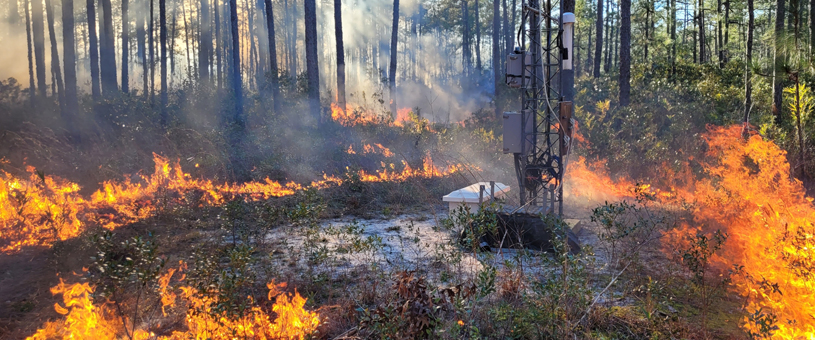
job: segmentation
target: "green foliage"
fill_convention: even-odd
[[[158,288],[157,281],[165,265],[165,259],[158,257],[158,246],[153,239],[153,235],[149,233],[147,238],[137,236],[117,242],[115,234],[105,229],[102,233],[92,235],[91,242],[96,246],[96,255],[92,258],[93,266],[89,273],[90,278],[100,297],[112,302],[118,315],[121,319],[128,337],[132,338],[137,326],[149,310],[157,304],[157,299],[149,293]]]

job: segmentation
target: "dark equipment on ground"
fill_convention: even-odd
[[[567,243],[569,251],[573,255],[578,254],[581,250],[577,236],[566,226],[560,230],[555,230],[543,219],[539,215],[521,214],[496,213],[497,227],[494,232],[487,232],[477,240],[480,250],[485,251],[502,248],[522,249],[523,248],[551,253],[557,252],[552,241],[557,236]],[[462,245],[466,245],[467,230],[463,230],[461,237]],[[556,232],[564,233],[556,236]],[[479,229],[472,226],[471,230]]]

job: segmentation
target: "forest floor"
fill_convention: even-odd
[[[490,280],[493,291],[464,309],[457,309],[438,302],[434,338],[469,338],[473,333],[456,323],[466,318],[488,338],[505,338],[510,330],[526,327],[529,320],[505,320],[489,324],[504,307],[523,305],[524,295],[538,293],[536,285],[564,271],[550,254],[518,249],[493,249],[487,252],[473,252],[461,246],[459,228],[450,224],[453,216],[440,201],[388,208],[383,212],[372,212],[345,214],[340,190],[330,194],[245,205],[242,228],[253,231],[241,235],[223,223],[228,207],[177,207],[145,220],[118,228],[115,235],[117,240],[150,234],[168,268],[183,260],[192,268],[198,256],[242,244],[250,244],[255,288],[269,281],[286,282],[309,300],[305,307],[319,312],[322,321],[316,335],[321,338],[333,338],[340,335],[367,336],[382,331],[386,318],[374,320],[369,311],[382,311],[396,299],[393,285],[399,273],[412,273],[426,281],[426,293],[431,295],[470,283],[481,285]],[[681,337],[741,338],[742,334],[730,319],[739,315],[734,297],[725,297],[711,307],[707,317],[713,333],[698,328],[700,306],[687,294],[688,288],[675,279],[684,276],[676,266],[665,263],[657,246],[642,252],[643,260],[627,271],[609,267],[609,255],[598,235],[603,231],[591,220],[594,203],[583,197],[567,197],[565,217],[579,221],[576,230],[583,247],[589,251],[585,269],[592,274],[574,275],[589,289],[584,298],[595,298],[590,318],[596,330],[585,330],[581,338],[641,338],[654,333],[667,335],[665,329]],[[17,254],[0,256],[0,301],[4,302],[0,316],[0,339],[21,339],[32,334],[47,320],[60,319],[53,306],[61,299],[48,291],[61,281],[80,282],[92,279],[86,270],[94,265],[95,245],[90,236],[98,230],[48,248],[27,249]],[[303,202],[320,208],[311,216],[263,226],[261,222],[269,217],[260,213],[266,206],[304,207]],[[170,335],[184,318],[184,310],[179,308],[167,318],[157,314],[141,320],[143,327],[161,335]],[[648,282],[660,281],[659,301],[653,291],[654,301],[646,302],[638,289],[643,281]],[[642,308],[652,308],[656,316],[643,317]],[[609,284],[616,274],[620,282]],[[433,185],[432,179],[421,184]]]

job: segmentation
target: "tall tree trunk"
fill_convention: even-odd
[[[306,51],[306,68],[308,83],[308,94],[310,113],[317,123],[320,119],[320,98],[319,89],[320,85],[319,80],[319,69],[317,45],[318,41],[316,24],[316,4],[315,0],[304,0],[305,45]]]
[[[28,90],[30,98],[30,104],[32,108],[35,104],[36,88],[34,78],[34,67],[32,55],[33,53],[32,48],[31,25],[31,20],[29,6],[29,0],[25,0],[24,4],[25,8],[26,37],[27,41],[27,54],[29,77],[29,88]]]
[[[128,15],[128,0],[122,0],[122,44],[121,70],[122,92],[125,93],[129,93],[129,65],[128,61],[129,53],[129,35],[130,25]]]
[[[234,99],[234,109],[232,122],[235,124],[237,129],[242,130],[244,125],[243,118],[243,101],[242,80],[240,54],[240,40],[238,28],[237,5],[237,0],[230,0],[230,17],[231,33],[232,49],[231,53],[232,57],[231,74],[231,82]]]
[[[461,60],[462,70],[465,77],[469,76],[472,63],[472,59],[469,57],[472,50],[470,47],[470,16],[467,0],[461,0],[461,24],[462,28],[461,39]]]
[[[32,0],[32,4],[31,8],[32,14],[32,21],[33,39],[35,60],[37,80],[37,85],[40,96],[44,98],[47,96],[46,73],[45,58],[44,35],[44,30],[43,7],[42,0]]]
[[[481,50],[481,41],[482,39],[481,34],[480,11],[480,0],[475,0],[475,6],[474,10],[475,14],[476,45],[475,47],[476,57],[476,68],[480,77],[481,74],[482,67]]]
[[[90,50],[90,68],[91,80],[92,96],[94,100],[98,100],[101,94],[100,85],[98,45],[98,41],[96,31],[96,16],[94,0],[87,0],[86,4],[88,27],[88,31]]]
[[[631,0],[621,0],[620,5],[621,11],[620,34],[620,54],[619,52],[620,64],[619,89],[620,90],[619,97],[620,106],[628,106],[630,99],[630,67],[631,65],[630,50],[631,20],[630,22],[631,10]]]
[[[783,88],[783,63],[783,57],[781,54],[781,48],[784,32],[785,4],[785,0],[776,0],[776,7],[775,35],[774,44],[774,57],[773,80],[773,89],[772,112],[775,117],[777,123],[783,119],[781,113],[783,102],[783,98],[782,94]]]
[[[611,9],[611,1],[607,0],[606,5],[607,5],[606,12],[606,25],[607,27],[605,43],[605,53],[603,67],[603,71],[607,74],[610,69],[610,63],[612,59],[610,57],[612,53],[611,48],[611,43],[613,40],[613,27],[611,24],[613,17]]]
[[[790,0],[790,15],[792,19],[793,23],[793,28],[795,45],[797,49],[799,38],[799,0]]]
[[[614,47],[613,58],[613,64],[612,64],[615,68],[619,66],[619,46],[620,48],[619,40],[620,38],[619,17],[616,17],[614,21],[613,32],[614,41],[612,43]]]
[[[502,90],[501,78],[500,51],[499,47],[500,43],[500,29],[499,0],[493,0],[493,14],[492,37],[492,62],[494,79],[495,99],[494,98],[495,106],[495,116],[498,120],[502,116],[501,95]]]
[[[699,63],[702,64],[706,63],[706,48],[705,33],[704,10],[704,4],[703,0],[698,0],[698,16],[699,38]]]
[[[676,49],[677,45],[676,24],[676,0],[670,0],[670,18],[671,26],[670,30],[671,44],[670,60],[671,66],[671,77],[674,78],[676,73]]]
[[[397,118],[397,105],[395,97],[396,92],[397,53],[399,13],[399,0],[394,0],[393,5],[393,22],[391,36],[390,62],[389,73],[389,89],[391,113],[394,120]]]
[[[173,74],[174,76],[176,67],[175,48],[175,43],[177,36],[177,22],[178,2],[173,1],[172,8],[172,12],[170,16],[172,20],[171,28],[169,30],[169,37],[172,37],[169,39],[168,56],[170,65],[169,70],[169,76],[171,80]]]
[[[102,27],[104,34],[102,34],[103,43],[101,45],[101,51],[100,55],[101,59],[101,69],[102,91],[107,97],[118,91],[118,83],[116,77],[115,44],[115,34],[113,30],[112,9],[111,0],[100,0],[102,5],[103,20]]]
[[[155,61],[154,30],[154,0],[149,0],[149,11],[148,36],[149,61],[150,69],[150,87],[149,91],[151,100],[151,104],[154,103],[155,75]],[[162,117],[162,125],[165,123]]]
[[[593,74],[594,78],[600,78],[600,70],[602,58],[603,40],[603,22],[604,24],[603,16],[604,12],[603,3],[604,0],[597,0],[597,18],[595,24],[595,34],[596,38],[595,45],[594,57]]]
[[[199,79],[205,84],[209,83],[209,63],[211,51],[212,34],[211,31],[209,4],[209,0],[200,0],[200,29],[199,56]]]
[[[142,74],[142,95],[145,95],[145,101],[148,97],[148,85],[149,87],[148,78],[148,65],[146,55],[147,54],[146,47],[146,38],[145,25],[146,21],[145,19],[146,15],[145,11],[149,6],[138,5],[139,10],[137,18],[136,30],[137,38],[137,52],[138,58],[141,62]]]
[[[166,20],[166,0],[159,0],[159,30],[160,60],[161,68],[160,81],[161,119],[161,124],[163,127],[167,127],[168,114],[167,110],[168,100],[167,53],[167,36],[168,38]]]
[[[62,0],[63,45],[64,59],[65,85],[65,101],[66,105],[64,113],[64,119],[67,125],[68,130],[75,142],[77,142],[78,134],[74,127],[75,125],[74,121],[78,111],[78,103],[76,65],[75,38],[74,33],[74,11],[73,0]]]
[[[346,111],[346,100],[345,77],[345,57],[343,39],[343,33],[341,4],[341,0],[334,0],[334,11],[335,31],[336,43],[337,65],[337,100],[339,108]]]
[[[65,106],[64,93],[64,85],[61,71],[57,40],[54,27],[54,13],[52,4],[52,0],[45,0],[47,18],[51,50],[51,69],[54,75],[55,82],[57,86],[57,96],[60,108],[64,115]]]
[[[745,79],[745,92],[744,115],[743,121],[745,134],[748,128],[750,112],[752,107],[752,61],[753,45],[754,21],[753,0],[747,0],[748,22],[746,44],[746,56]]]
[[[513,44],[512,33],[513,29],[509,27],[509,10],[507,4],[507,0],[502,0],[503,12],[503,23],[504,47],[505,47],[504,52],[501,56],[502,60],[505,60],[506,56],[511,53],[514,48]]]
[[[809,22],[810,32],[810,55],[811,55],[815,54],[815,0],[810,0],[810,18]]]
[[[274,19],[273,8],[271,0],[264,0],[265,2],[266,17],[268,30],[268,42],[270,65],[271,86],[273,101],[273,111],[276,115],[281,113],[281,103],[279,87],[279,77],[276,44],[276,33],[274,23]],[[340,30],[338,41],[338,45],[342,47],[341,23],[337,24]],[[339,11],[339,8],[335,8],[335,11]],[[334,2],[338,2],[341,0],[336,0]],[[335,6],[339,6],[336,3]],[[338,47],[339,52],[340,47]]]
[[[291,61],[292,59],[291,74],[292,80],[296,83],[297,78],[298,66],[298,54],[297,50],[298,34],[298,29],[299,25],[298,21],[297,2],[296,0],[292,0],[292,18],[291,23],[292,27],[291,46]]]
[[[719,67],[724,68],[725,59],[724,54],[723,26],[722,13],[722,4],[721,0],[717,0],[717,50],[719,62]]]
[[[218,85],[220,89],[223,82],[222,73],[222,40],[220,29],[220,7],[219,0],[214,0],[213,8],[214,10],[215,34],[215,52],[214,54],[216,67],[214,69],[217,79]]]
[[[191,57],[192,51],[191,53],[189,25],[192,21],[191,17],[188,19],[185,1],[181,0],[181,4],[182,16],[184,24],[184,38],[186,50],[186,56],[187,76],[192,78],[193,74],[192,72],[193,63]]]
[[[724,6],[725,6],[724,30],[723,46],[722,47],[724,61],[726,64],[729,60],[729,50],[728,52],[729,39],[730,21],[729,23],[730,13],[730,4],[731,0],[725,0]]]

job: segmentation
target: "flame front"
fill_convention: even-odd
[[[695,202],[692,221],[666,233],[663,245],[667,254],[673,255],[671,247],[681,246],[699,232],[725,231],[729,236],[720,253],[711,258],[712,265],[722,273],[737,266],[743,266],[742,274],[732,276],[732,288],[747,301],[744,307],[748,313],[773,313],[777,320],[773,338],[788,339],[815,339],[815,259],[815,209],[812,198],[807,197],[801,182],[792,178],[785,150],[755,134],[745,138],[742,134],[744,128],[740,125],[728,127],[712,127],[703,137],[709,146],[705,159],[699,162],[705,173],[705,178],[697,179],[686,162],[678,172],[665,165],[660,170],[665,192],[647,185],[636,186],[633,181],[623,178],[612,180],[601,162],[589,163],[583,157],[569,164],[568,177],[573,195],[580,196],[598,193],[618,197],[633,197],[638,190],[646,190],[658,200],[667,205],[676,203],[677,198],[690,202]],[[757,332],[759,325],[745,317],[741,322],[742,329]]]
[[[166,158],[154,154],[155,169],[151,176],[137,176],[138,182],[127,179],[122,182],[107,181],[87,199],[79,195],[80,185],[56,177],[39,174],[32,168],[28,169],[29,179],[21,179],[5,172],[0,172],[0,252],[11,253],[20,251],[23,247],[49,245],[56,241],[70,239],[79,235],[91,221],[111,230],[152,216],[169,204],[183,202],[190,197],[196,197],[195,205],[217,205],[235,197],[254,201],[291,195],[307,187],[322,189],[343,184],[343,179],[333,175],[323,175],[322,179],[304,185],[292,182],[283,183],[269,179],[239,184],[220,184],[204,179],[194,179],[187,173],[183,172],[178,161],[173,164]],[[372,174],[361,169],[357,174],[365,182],[401,181],[413,178],[429,178],[449,175],[469,167],[461,164],[453,164],[442,170],[435,166],[431,158],[426,155],[421,169],[413,169],[403,160],[403,170],[397,172],[393,163]],[[390,157],[392,152],[379,144],[362,148]]]
[[[251,309],[242,317],[235,319],[213,312],[214,300],[203,297],[192,287],[180,287],[181,297],[187,303],[188,312],[184,321],[183,330],[175,331],[170,336],[158,336],[144,329],[135,329],[132,339],[184,340],[189,339],[234,339],[237,333],[244,339],[262,340],[281,339],[302,339],[315,332],[320,323],[319,314],[303,309],[306,301],[299,293],[289,294],[280,292],[277,288],[286,286],[272,283],[268,284],[270,301],[275,299],[270,312],[252,303]],[[62,282],[51,289],[53,294],[62,294],[64,307],[59,304],[55,304],[56,311],[65,317],[60,320],[48,322],[27,340],[64,339],[112,339],[123,338],[128,332],[123,325],[120,317],[104,304],[98,306],[94,305],[90,297],[94,290],[88,283],[77,283],[69,286]],[[175,270],[161,277],[167,281],[161,283],[162,302],[166,307],[170,301],[174,304],[176,297],[172,290],[166,287]]]

